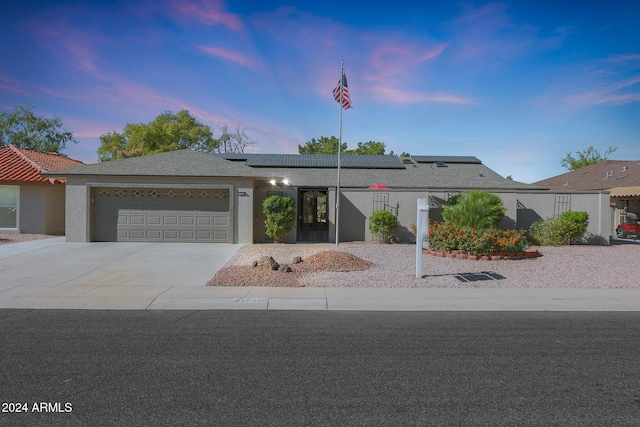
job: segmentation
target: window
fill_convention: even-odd
[[[8,228],[13,229],[18,228],[18,218],[17,214],[18,200],[18,186],[0,186],[0,228]]]

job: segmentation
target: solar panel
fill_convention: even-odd
[[[440,162],[445,163],[454,163],[477,164],[483,163],[477,158],[473,156],[423,156],[420,155],[411,157],[419,163],[436,163]]]
[[[247,156],[246,165],[252,167],[283,167],[306,168],[337,168],[338,155],[318,154],[251,154]],[[346,168],[367,169],[371,168],[386,169],[399,169],[404,168],[402,162],[397,156],[391,155],[341,155],[341,167]]]

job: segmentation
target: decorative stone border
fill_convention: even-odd
[[[515,254],[493,253],[483,256],[479,256],[461,252],[456,250],[450,251],[438,251],[427,249],[423,249],[423,253],[432,255],[433,256],[460,259],[487,261],[504,260],[516,260],[529,259],[537,257],[540,255],[537,247],[530,247],[521,253]]]

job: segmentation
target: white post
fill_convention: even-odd
[[[430,207],[428,203],[428,198],[423,198],[421,199],[417,199],[416,233],[416,278],[422,278],[422,262],[423,242],[427,240],[427,249],[429,240],[428,229],[429,211]]]

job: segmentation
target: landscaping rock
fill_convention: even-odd
[[[255,260],[253,261],[251,266],[254,268],[258,267],[258,260]]]
[[[287,264],[283,264],[279,266],[278,271],[283,273],[292,272],[292,270]]]
[[[271,270],[278,270],[280,266],[274,259],[273,257],[269,256],[264,256],[259,259],[257,263],[257,267],[263,268]]]
[[[292,263],[294,264],[298,264],[303,262],[302,257],[298,256],[297,256],[293,259]]]

